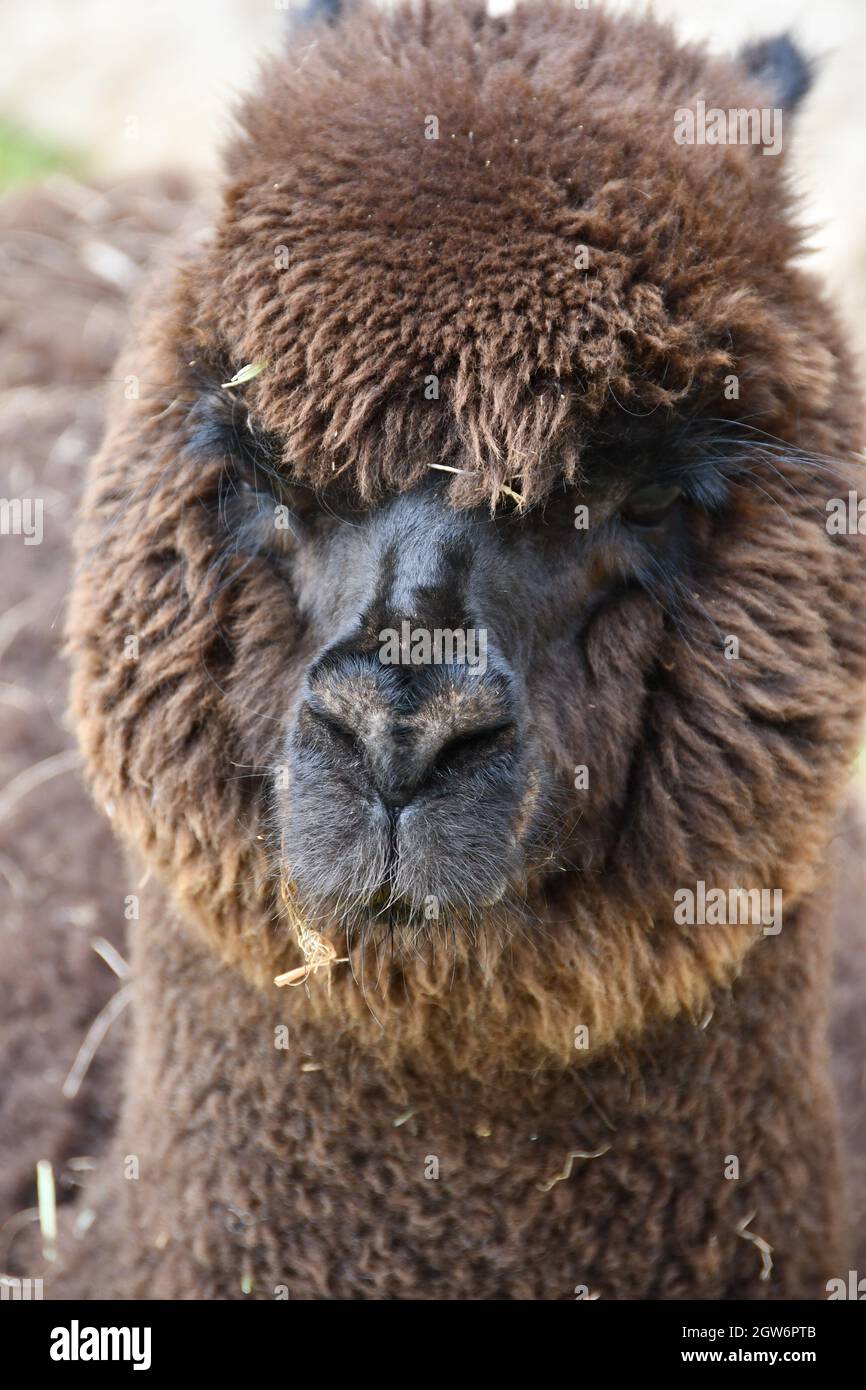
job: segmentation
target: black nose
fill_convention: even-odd
[[[298,716],[297,735],[302,746],[324,758],[331,769],[338,769],[363,793],[375,792],[394,817],[413,800],[425,793],[444,796],[514,758],[519,739],[513,676],[500,662],[480,673],[467,666],[383,667],[372,656],[349,653],[317,664],[308,681],[306,696]]]

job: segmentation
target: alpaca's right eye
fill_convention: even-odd
[[[259,510],[280,506],[287,509],[300,520],[305,520],[316,515],[321,510],[319,499],[312,488],[287,478],[272,467],[248,460],[242,460],[234,472],[234,483],[239,492],[254,500]]]
[[[293,552],[299,542],[309,535],[323,511],[316,493],[310,488],[290,480],[271,466],[247,459],[234,460],[234,466],[226,471],[221,478],[216,510],[222,529],[228,533],[236,549],[276,556]]]

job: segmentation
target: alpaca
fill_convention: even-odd
[[[856,486],[861,404],[846,346],[820,291],[794,259],[802,246],[781,156],[753,143],[680,143],[676,113],[696,108],[793,110],[808,69],[785,39],[725,62],[679,44],[664,25],[535,0],[502,17],[435,1],[382,14],[364,4],[299,34],[244,106],[215,234],[151,289],[118,376],[141,387],[116,405],[83,500],[68,624],[73,711],[90,782],[129,852],[134,1004],[119,1131],[87,1197],[96,1219],[66,1243],[56,1291],[77,1297],[817,1298],[848,1265],[826,1037],[831,843],[859,737],[866,659],[861,538],[828,531],[826,502]],[[451,640],[450,660],[431,660],[423,638]]]

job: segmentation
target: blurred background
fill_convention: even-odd
[[[88,1057],[94,1027],[115,1005],[124,980],[124,894],[131,891],[107,822],[92,809],[78,774],[78,756],[66,716],[66,673],[62,655],[63,612],[72,564],[70,535],[85,468],[99,441],[107,403],[124,385],[112,376],[115,356],[128,328],[130,299],[181,228],[198,225],[217,184],[220,149],[231,129],[233,103],[254,79],[258,58],[281,44],[289,6],[278,0],[158,0],[133,5],[108,0],[0,0],[0,494],[0,498],[38,498],[44,506],[44,543],[28,546],[21,535],[0,536],[0,1018],[3,1022],[3,1072],[17,1083],[0,1091],[0,1273],[20,1266],[21,1242],[34,1218],[33,1161],[41,1156],[54,1166],[61,1204],[75,1194],[89,1156],[97,1151],[117,1105],[116,1057],[127,1021],[121,1015]],[[788,30],[818,62],[817,80],[798,118],[790,153],[815,256],[866,366],[866,0],[655,0],[654,8],[686,37],[706,39],[715,50],[734,52],[746,41]],[[850,1076],[840,1078],[850,1151],[860,1156],[856,1220],[866,1232],[866,1083],[860,1058]],[[834,1040],[856,1037],[866,991],[866,951],[839,962],[834,1009]],[[611,8],[643,10],[643,0],[610,0]]]

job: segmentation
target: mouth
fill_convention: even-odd
[[[521,885],[503,876],[497,888],[485,902],[477,902],[468,897],[464,902],[432,903],[433,895],[428,895],[422,906],[409,895],[384,886],[366,899],[360,899],[349,906],[349,914],[356,924],[363,922],[373,928],[382,927],[393,933],[405,929],[415,934],[425,927],[446,922],[450,926],[472,923],[483,913],[489,913],[513,891],[518,891]]]
[[[522,900],[528,879],[541,861],[541,776],[530,770],[517,782],[511,769],[507,787],[499,787],[499,795],[480,798],[461,789],[452,794],[420,799],[402,808],[387,807],[378,798],[361,796],[339,779],[329,780],[299,767],[288,794],[277,807],[282,871],[290,878],[304,910],[316,924],[341,922],[349,931],[416,938],[445,929],[475,929],[484,918]]]

